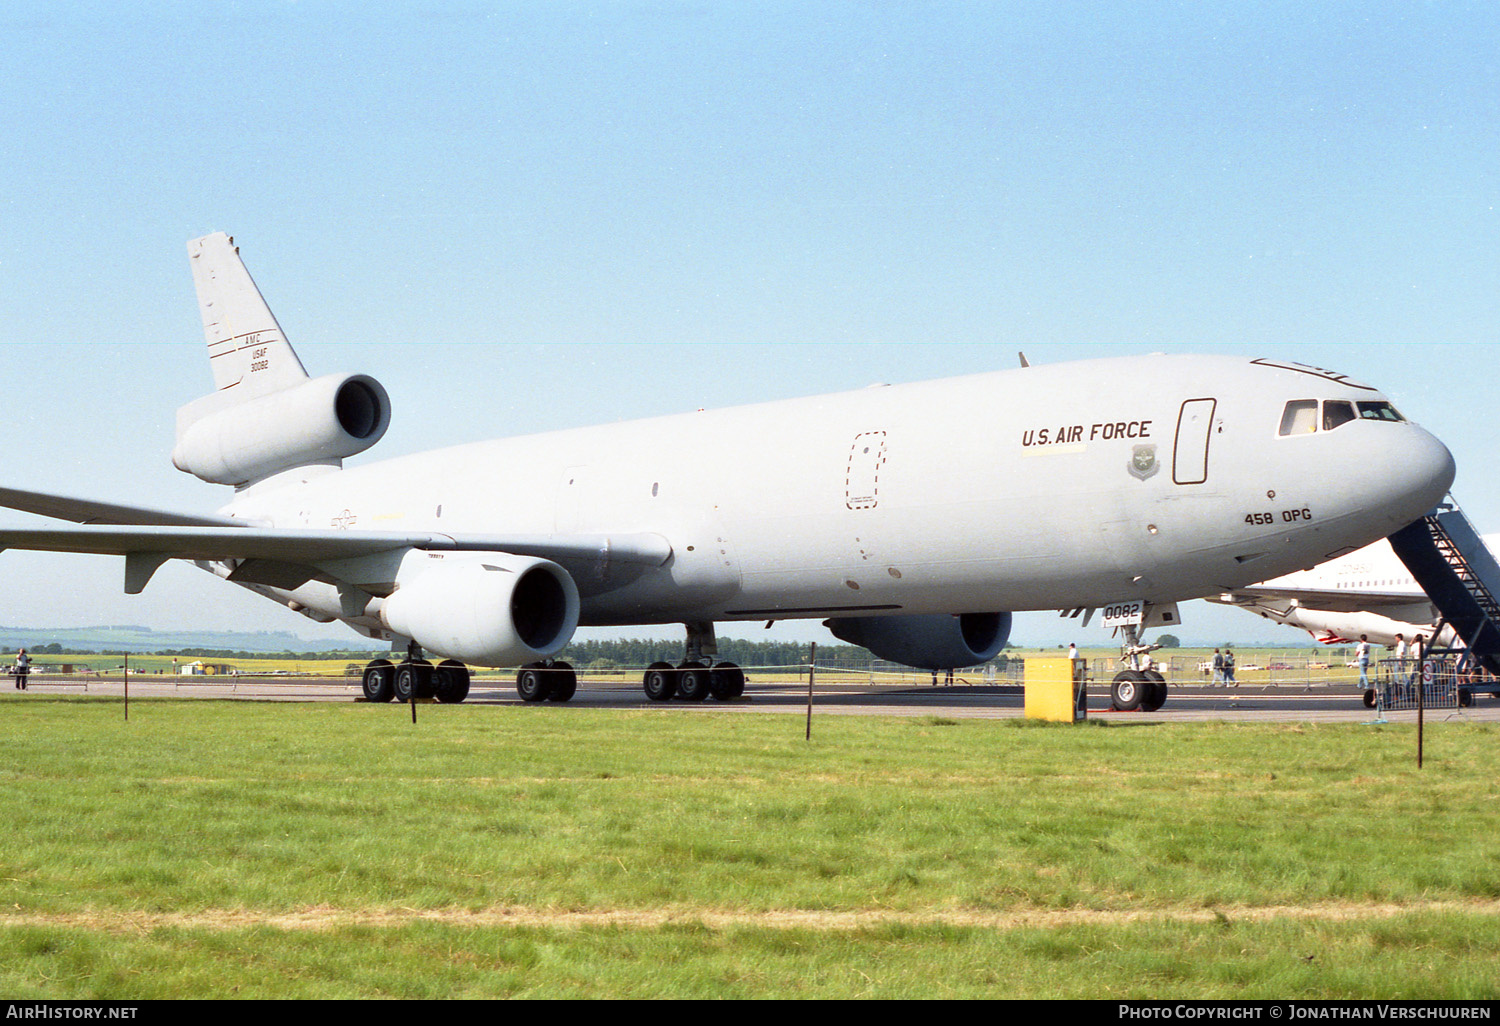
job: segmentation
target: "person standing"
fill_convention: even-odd
[[[1362,690],[1366,690],[1370,687],[1368,676],[1371,646],[1366,635],[1361,634],[1356,650],[1356,659],[1359,670],[1359,686]]]
[[[27,690],[27,684],[31,663],[31,658],[23,647],[17,654],[15,673],[15,687],[20,690]]]
[[[1215,649],[1211,665],[1213,674],[1211,686],[1216,687],[1222,686],[1224,682],[1224,658],[1219,649]]]

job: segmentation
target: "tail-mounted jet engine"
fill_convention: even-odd
[[[1012,625],[1011,613],[973,613],[958,615],[934,615],[838,618],[825,621],[825,625],[839,640],[864,647],[880,658],[905,665],[935,671],[975,666],[993,659],[1007,643]]]
[[[577,628],[580,614],[579,592],[571,576],[558,564],[539,558],[480,552],[466,557],[408,558],[397,578],[397,590],[384,602],[380,617],[390,630],[417,643],[424,650],[466,663],[491,667],[515,666],[548,660],[568,644]]]
[[[245,401],[235,401],[233,388],[224,390],[182,408],[178,416],[177,443],[172,456],[175,467],[210,483],[240,486],[286,470],[316,464],[332,464],[365,451],[381,440],[391,420],[391,404],[385,388],[368,375],[334,375],[321,377]]]

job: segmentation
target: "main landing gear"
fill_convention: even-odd
[[[575,696],[577,689],[577,674],[568,662],[550,660],[542,663],[533,663],[521,668],[517,675],[517,691],[522,700],[527,703],[553,702],[558,703],[568,702]]]
[[[459,704],[468,697],[471,685],[471,671],[461,662],[446,660],[435,666],[423,657],[419,646],[412,644],[404,661],[395,666],[387,659],[377,659],[367,665],[363,674],[362,688],[365,700],[372,703],[407,702],[413,699],[435,699],[444,704]],[[560,660],[524,666],[517,675],[517,691],[524,702],[566,702],[573,698],[577,688],[577,676],[569,664]]]
[[[378,658],[367,665],[363,673],[362,688],[366,702],[387,703],[393,700],[404,703],[412,700],[436,698],[440,703],[455,704],[463,702],[468,696],[471,684],[470,671],[464,664],[448,659],[435,666],[423,657],[421,648],[414,643],[408,646],[408,657],[396,666],[388,660]]]
[[[711,697],[722,702],[743,697],[746,681],[744,672],[733,662],[714,662],[717,648],[713,623],[686,624],[688,634],[683,662],[675,666],[666,662],[655,662],[646,672],[642,683],[647,697],[653,701],[679,700],[700,703]],[[446,660],[436,665],[424,658],[421,647],[411,642],[405,659],[397,665],[386,659],[375,659],[365,667],[361,685],[365,700],[374,704],[436,698],[440,703],[462,703],[469,695],[471,680],[470,669],[458,661]],[[528,704],[547,702],[566,703],[575,696],[578,684],[577,674],[569,662],[550,660],[521,667],[516,678],[517,693]]]
[[[743,696],[746,681],[744,673],[734,662],[713,662],[717,649],[713,623],[688,623],[685,659],[676,667],[666,662],[653,663],[644,674],[643,689],[648,699],[659,703],[675,698],[689,702],[701,702],[710,697],[720,701],[729,701]]]
[[[1122,650],[1125,663],[1131,668],[1122,671],[1114,677],[1111,694],[1113,711],[1156,712],[1163,706],[1168,696],[1168,686],[1163,675],[1151,668],[1148,654],[1161,646],[1140,644],[1137,627],[1132,624],[1122,627],[1125,635]]]

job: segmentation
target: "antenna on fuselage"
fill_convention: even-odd
[[[1019,352],[1018,354],[1021,368],[1026,369],[1031,366],[1024,352]]]

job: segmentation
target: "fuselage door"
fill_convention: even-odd
[[[850,451],[846,477],[846,507],[851,510],[875,509],[879,504],[880,479],[886,460],[886,431],[864,433],[857,436]]]
[[[1187,400],[1182,405],[1176,432],[1173,468],[1175,483],[1179,485],[1193,485],[1206,483],[1208,477],[1210,445],[1217,400],[1210,398]]]

